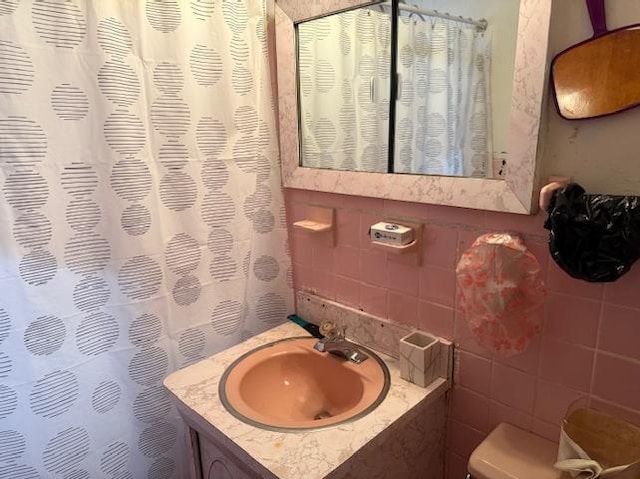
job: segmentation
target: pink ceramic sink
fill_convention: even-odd
[[[385,397],[389,388],[389,372],[383,361],[374,353],[366,348],[359,347],[371,358],[358,365],[327,353],[318,352],[312,348],[317,340],[306,337],[288,339],[263,346],[244,355],[229,366],[221,379],[219,387],[220,399],[227,410],[238,418],[252,425],[268,429],[287,430],[314,429],[333,425],[362,417],[377,407]]]

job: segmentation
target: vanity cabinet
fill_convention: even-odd
[[[261,347],[300,335],[300,326],[289,322],[264,332],[238,345],[173,373],[163,383],[173,397],[177,410],[186,425],[188,479],[443,479],[446,414],[446,393],[450,386],[449,366],[444,367],[446,378],[440,376],[424,389],[401,379],[398,360],[381,352],[381,357],[390,371],[390,389],[385,399],[366,416],[332,427],[292,432],[272,431],[244,423],[227,411],[218,396],[221,378],[229,365],[240,356]],[[383,330],[388,331],[394,326],[390,324]],[[451,355],[447,353],[446,360],[448,365]]]
[[[190,479],[268,479],[276,477],[265,471],[260,473],[253,470],[249,467],[246,458],[241,458],[218,441],[203,433],[197,431],[189,425],[189,459]]]
[[[345,459],[343,463],[328,474],[316,475],[312,473],[309,479],[415,479],[444,479],[444,439],[446,406],[445,395],[417,407],[410,411],[353,455]],[[203,431],[200,425],[191,421],[189,415],[183,412],[182,416],[189,428],[189,459],[190,479],[273,479],[297,477],[290,474],[295,467],[285,461],[274,471],[279,471],[277,476],[261,465],[252,457],[225,437],[215,438],[220,432],[207,427],[206,431],[213,431],[213,435]],[[321,460],[323,451],[316,450],[309,454],[293,455],[288,461],[296,457],[300,463]],[[315,466],[306,467],[307,472],[316,470]]]
[[[259,476],[246,471],[240,467],[239,460],[233,455],[226,451],[213,441],[208,439],[202,435],[198,435],[200,462],[199,460],[202,473],[201,477],[204,479],[257,479]]]

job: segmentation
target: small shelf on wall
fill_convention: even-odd
[[[294,226],[298,229],[313,233],[319,233],[326,232],[332,230],[333,225],[329,223],[324,223],[316,221],[310,220],[302,220],[294,223]]]
[[[398,255],[410,254],[416,252],[419,247],[419,243],[417,239],[414,239],[412,242],[405,245],[394,245],[380,242],[376,241],[371,241],[371,246],[375,249],[381,250],[391,254]]]
[[[335,226],[334,218],[335,214],[333,208],[329,208],[316,206],[307,206],[306,219],[297,221],[293,223],[294,228],[308,233],[314,238],[328,246],[335,246]]]

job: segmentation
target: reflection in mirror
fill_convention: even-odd
[[[391,9],[385,9],[378,6],[370,6],[340,13],[297,24],[298,75],[299,79],[299,107],[301,166],[355,171],[388,172],[389,103],[390,99]]]
[[[400,3],[397,45],[399,85],[396,107],[396,129],[394,151],[394,172],[402,173],[489,178],[503,178],[507,146],[520,0],[419,0],[414,6]]]

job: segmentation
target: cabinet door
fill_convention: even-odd
[[[203,479],[256,479],[258,476],[244,469],[240,460],[200,434],[199,436],[202,473]]]

